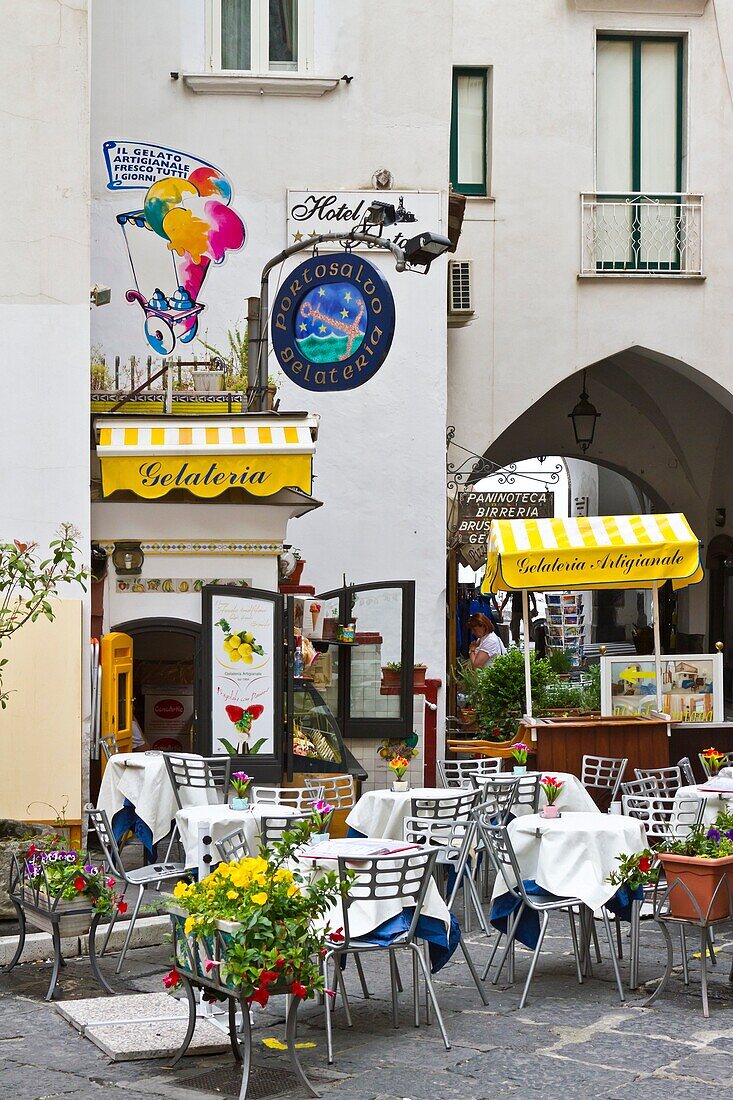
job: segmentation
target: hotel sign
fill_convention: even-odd
[[[287,245],[290,246],[322,233],[349,232],[360,228],[371,201],[389,202],[397,207],[401,204],[415,217],[414,221],[400,222],[383,230],[383,237],[401,246],[409,239],[422,231],[442,232],[441,201],[439,192],[404,192],[368,190],[360,191],[331,191],[289,190],[287,194]],[[365,250],[367,245],[355,242],[354,250]],[[338,241],[332,246],[339,249]]]

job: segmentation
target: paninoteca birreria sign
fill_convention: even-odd
[[[526,519],[551,518],[554,513],[554,494],[550,492],[473,492],[464,490],[459,494],[458,505],[458,534],[461,544],[484,544],[487,539],[490,521],[497,519]]]

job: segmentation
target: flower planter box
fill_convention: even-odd
[[[659,852],[659,859],[663,866],[669,889],[668,895],[671,915],[682,919],[714,921],[731,915],[731,898],[733,894],[733,856],[711,859]],[[679,881],[683,885],[675,886],[675,881]]]
[[[223,371],[193,370],[192,374],[194,385],[195,392],[218,392],[223,391],[225,375]]]
[[[29,926],[52,934],[54,922],[53,913],[58,919],[59,934],[62,938],[86,935],[89,931],[94,913],[94,909],[90,902],[74,899],[52,899],[42,890],[36,895],[31,889],[23,888],[21,895],[26,922]]]

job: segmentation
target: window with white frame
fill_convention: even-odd
[[[209,52],[210,66],[214,71],[231,71],[261,75],[270,74],[304,73],[311,68],[311,30],[313,9],[312,0],[210,0],[210,18],[209,22],[210,46]]]

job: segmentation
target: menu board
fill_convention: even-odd
[[[669,714],[673,723],[718,723],[724,721],[723,688],[723,662],[721,653],[662,656],[660,662],[663,712]],[[632,714],[646,714],[656,709],[657,687],[654,657],[647,655],[638,657],[626,655],[601,657],[601,711],[604,716],[615,716]]]
[[[211,753],[217,754],[233,753],[237,755],[252,753],[271,757],[277,750],[277,732],[281,720],[282,638],[279,626],[279,607],[269,594],[249,590],[245,592],[213,588],[208,591],[209,602],[204,626],[207,632],[210,694]]]

